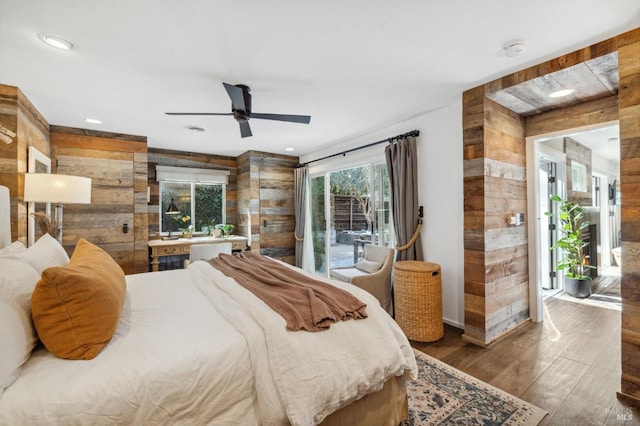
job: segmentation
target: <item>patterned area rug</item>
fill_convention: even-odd
[[[419,377],[408,384],[409,408],[409,419],[401,426],[434,425],[537,425],[547,413],[543,410],[475,378],[419,351],[415,350],[419,373]]]

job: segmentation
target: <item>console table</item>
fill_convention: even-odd
[[[248,239],[242,236],[230,236],[228,237],[204,237],[182,238],[171,240],[167,240],[159,239],[149,240],[148,245],[151,250],[151,263],[152,271],[158,271],[159,267],[159,262],[158,258],[163,256],[180,255],[189,254],[191,245],[198,244],[207,244],[232,243],[232,250],[238,250],[245,251]]]

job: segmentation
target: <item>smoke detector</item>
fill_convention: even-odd
[[[526,49],[524,41],[519,40],[515,40],[510,42],[505,45],[503,49],[506,57],[515,57],[520,55],[524,53]]]

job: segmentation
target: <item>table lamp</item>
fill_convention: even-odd
[[[171,201],[165,213],[166,214],[171,216],[175,215],[180,214],[180,212],[175,204],[174,200],[175,199],[171,198]],[[172,217],[170,217],[169,220],[169,225],[168,236],[163,238],[165,240],[171,240],[178,239],[178,237],[176,236],[172,236],[171,223]]]
[[[91,201],[91,178],[61,174],[39,173],[25,173],[24,201],[27,202],[55,203],[55,217],[58,222],[59,228],[59,232],[57,236],[58,241],[62,244],[63,208],[63,204],[89,204]]]

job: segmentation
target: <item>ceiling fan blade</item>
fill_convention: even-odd
[[[241,137],[243,138],[252,136],[252,133],[249,125],[248,120],[245,119],[241,120],[243,119],[239,120],[238,121],[240,127]]]
[[[169,115],[186,115],[207,116],[226,116],[233,115],[233,113],[192,113],[172,112],[167,112],[164,114]]]
[[[309,124],[311,117],[302,115],[293,115],[273,114],[255,113],[251,113],[251,118],[265,119],[270,120],[291,122]]]
[[[228,84],[223,82],[223,84],[231,100],[233,109],[234,110],[245,112],[249,112],[251,107],[250,102],[250,95],[248,92],[248,87],[244,86],[246,89],[246,97],[245,94],[245,90],[242,85],[241,87]]]

